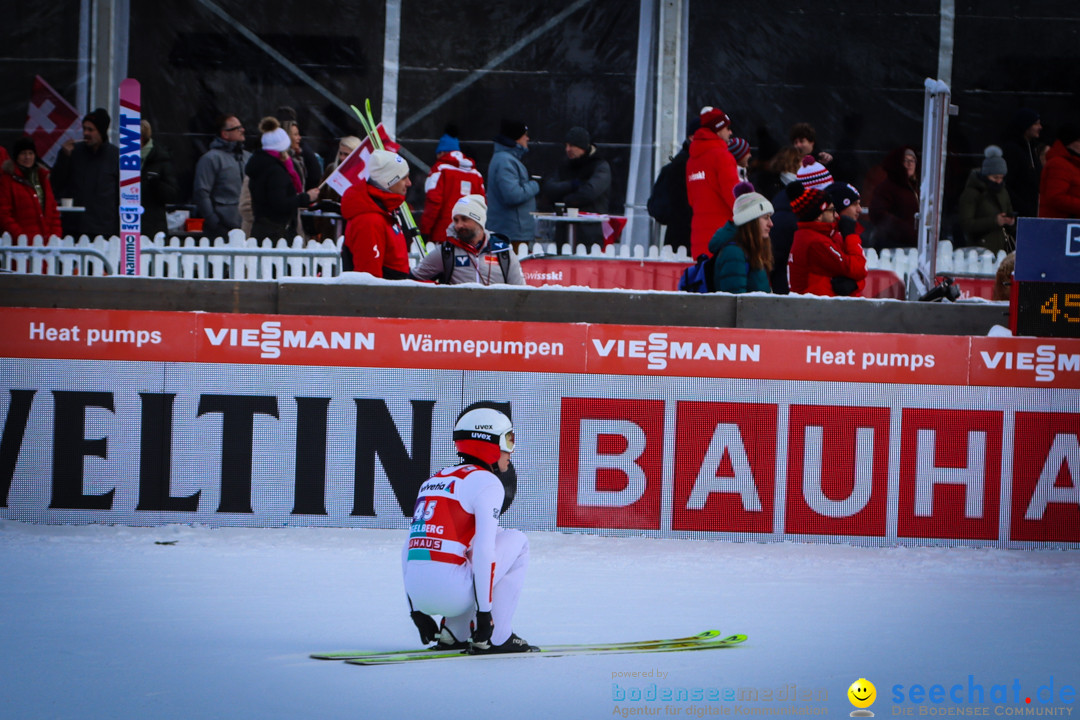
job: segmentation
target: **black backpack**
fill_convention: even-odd
[[[647,213],[661,224],[668,225],[679,222],[680,218],[688,219],[691,214],[686,188],[686,168],[688,157],[688,151],[680,151],[671,161],[660,170],[647,203]]]
[[[714,279],[714,272],[716,257],[705,254],[701,254],[694,265],[685,269],[680,278],[678,286],[679,291],[697,293],[708,293],[715,292]]]
[[[510,244],[507,237],[498,233],[491,233],[488,252],[497,256],[502,273],[504,282],[508,282],[510,263]],[[455,268],[454,251],[453,243],[444,240],[441,244],[443,270],[438,279],[439,283],[449,285]]]

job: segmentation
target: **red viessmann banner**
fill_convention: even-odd
[[[0,316],[6,357],[450,369],[687,377],[717,377],[832,382],[857,382],[999,387],[1080,388],[1080,340],[790,331],[729,328],[698,328],[487,321],[406,319],[62,309],[5,308]]]

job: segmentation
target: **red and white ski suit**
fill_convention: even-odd
[[[498,521],[504,496],[503,486],[494,474],[475,465],[467,464],[444,469],[425,482],[419,490],[409,537],[403,550],[404,583],[411,609],[443,617],[447,628],[460,640],[469,638],[476,611],[492,612],[494,627],[491,643],[503,644],[512,634],[512,620],[524,580],[529,554],[527,537],[518,530],[499,528]]]
[[[420,221],[419,227],[423,237],[434,242],[442,242],[447,236],[447,229],[452,223],[452,210],[458,198],[471,194],[485,195],[484,179],[475,166],[475,162],[459,151],[451,151],[440,156],[431,170],[425,182],[425,206]]]

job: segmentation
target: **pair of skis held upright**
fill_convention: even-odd
[[[371,141],[373,148],[380,150],[384,149],[384,145],[373,117],[370,99],[365,99],[365,110],[363,111],[355,105],[350,105]],[[427,248],[420,234],[415,220],[407,203],[402,203],[399,211],[407,232],[406,242],[414,235],[421,252],[426,254]]]
[[[594,654],[618,654],[708,650],[731,647],[747,640],[747,635],[737,634],[721,637],[720,630],[710,630],[698,634],[684,637],[625,642],[551,645],[542,647],[536,652],[547,657]],[[342,660],[347,663],[361,665],[382,665],[421,661],[474,658],[511,657],[532,656],[538,653],[494,654],[470,655],[461,650],[453,651],[441,650],[437,646],[420,650],[380,651],[347,651],[311,654],[311,658],[326,660]]]

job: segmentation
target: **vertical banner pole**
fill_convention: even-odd
[[[119,177],[121,258],[119,273],[123,275],[139,275],[141,271],[141,215],[143,211],[141,199],[141,87],[138,79],[128,78],[120,82],[119,93]]]

